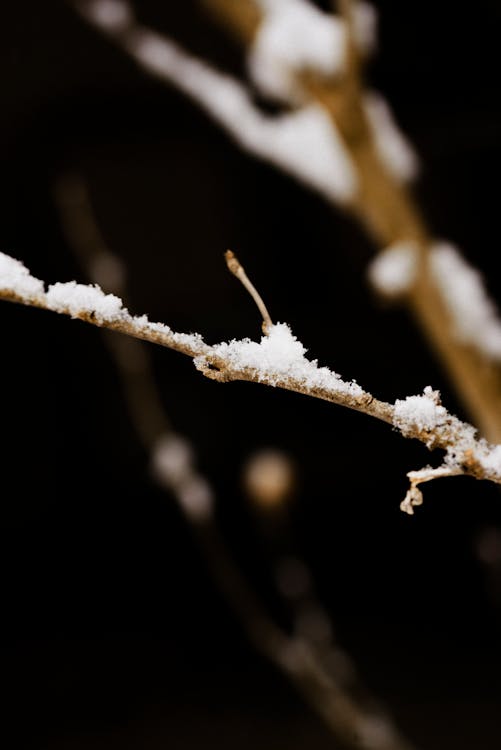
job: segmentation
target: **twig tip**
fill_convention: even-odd
[[[273,324],[266,307],[262,299],[252,283],[247,276],[243,267],[234,253],[229,249],[225,251],[225,258],[227,266],[231,273],[237,277],[249,293],[258,307],[263,319],[263,329],[264,333],[268,333]]]
[[[225,258],[227,266],[231,273],[237,276],[239,272],[242,267],[234,253],[228,249],[225,253]]]

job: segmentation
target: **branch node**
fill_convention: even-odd
[[[216,360],[209,355],[202,355],[195,357],[193,361],[197,369],[207,378],[220,382],[228,382],[232,380],[232,378],[228,372],[228,370],[220,360]]]

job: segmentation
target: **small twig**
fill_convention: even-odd
[[[263,320],[262,328],[265,335],[272,329],[273,323],[264,302],[262,298],[248,277],[243,266],[240,263],[238,259],[230,249],[225,252],[225,258],[227,266],[231,273],[240,281],[251,296],[259,310],[262,316]]]
[[[461,475],[461,469],[457,468],[450,468],[446,466],[442,466],[434,469],[429,467],[421,470],[408,472],[407,475],[410,481],[410,486],[403,501],[400,503],[400,509],[411,516],[414,512],[414,507],[422,505],[423,501],[423,496],[422,492],[419,488],[420,484],[437,479]]]

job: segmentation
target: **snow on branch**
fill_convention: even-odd
[[[305,71],[310,71],[325,77],[339,74],[344,71],[347,54],[347,31],[345,23],[341,19],[323,12],[305,0],[257,0],[263,14],[263,18],[250,48],[247,60],[250,77],[258,89],[265,95],[286,103],[300,102],[305,98],[299,82],[299,74]]]
[[[244,149],[255,156],[271,163],[318,192],[332,202],[344,204],[352,200],[357,188],[356,170],[333,121],[323,107],[311,101],[300,108],[274,116],[265,114],[253,102],[250,89],[242,82],[192,55],[167,37],[136,23],[130,5],[122,0],[95,0],[83,2],[77,0],[74,4],[79,13],[88,21],[110,36],[147,72],[174,86],[193,100]]]
[[[247,84],[226,75],[182,49],[171,40],[139,24],[129,0],[68,0],[81,16],[115,42],[147,73],[173,86],[198,103],[246,152],[269,162],[360,218],[383,253],[368,272],[377,290],[390,297],[399,297],[410,308],[425,336],[434,342],[467,410],[486,437],[501,443],[501,389],[499,375],[501,328],[495,309],[476,277],[469,273],[468,287],[474,291],[466,305],[461,303],[461,288],[468,274],[454,272],[454,284],[442,269],[448,257],[432,249],[436,243],[405,185],[420,169],[415,154],[396,125],[386,100],[363,84],[363,61],[375,44],[377,12],[363,0],[337,0],[338,15],[323,13],[307,0],[202,0],[217,21],[228,26],[245,45],[251,82]],[[266,114],[253,102],[251,85],[286,103],[286,111],[275,117]]]
[[[426,267],[431,279],[438,289],[448,316],[452,336],[460,343],[468,346],[477,351],[489,361],[501,363],[501,318],[496,305],[488,293],[481,272],[466,261],[458,250],[450,242],[433,242],[426,257]],[[378,292],[388,297],[400,296],[409,293],[416,280],[419,268],[419,248],[416,242],[398,242],[380,253],[369,265],[368,276],[371,283]]]
[[[430,255],[431,272],[435,282],[440,289],[451,319],[454,333],[458,340],[477,349],[490,359],[501,363],[501,319],[495,303],[489,296],[481,273],[467,262],[452,244],[441,241],[433,246]]]
[[[463,474],[501,484],[501,445],[493,445],[478,437],[475,428],[450,414],[441,403],[439,393],[428,386],[420,396],[411,396],[392,404],[378,400],[353,381],[345,381],[335,372],[306,357],[306,349],[285,323],[273,324],[257,292],[248,280],[242,267],[232,253],[226,253],[229,269],[252,291],[264,318],[264,334],[259,342],[246,339],[208,345],[199,334],[177,333],[164,324],[150,322],[146,316],[132,316],[117,296],[105,293],[97,286],[78,284],[74,281],[50,285],[46,292],[44,282],[33,277],[23,263],[0,252],[0,299],[46,309],[173,349],[191,357],[197,367],[206,377],[223,382],[238,380],[261,383],[321,399],[362,412],[392,425],[405,436],[418,439],[430,449],[441,448],[445,453],[442,465],[434,469],[430,467],[408,474],[412,486],[401,506],[404,511],[413,513],[413,506],[421,503],[422,497],[417,485],[438,477]]]
[[[123,333],[170,348],[192,357],[196,357],[210,351],[210,347],[206,345],[198,334],[182,334],[174,332],[166,325],[150,322],[146,315],[133,317],[124,306],[120,298],[112,294],[106,294],[96,285],[86,285],[78,284],[74,281],[49,285],[46,292],[44,282],[32,276],[22,262],[0,252],[0,299],[46,309],[80,319],[86,322]]]
[[[342,74],[347,64],[349,31],[345,19],[322,11],[307,0],[255,0],[262,15],[261,22],[252,43],[248,58],[250,76],[263,93],[290,103],[302,99],[298,80],[301,74],[307,71],[327,78]],[[369,54],[376,46],[377,13],[372,5],[361,0],[353,1],[353,30],[356,47],[363,54]]]
[[[362,102],[376,150],[381,160],[397,182],[404,183],[410,182],[416,179],[419,173],[419,162],[416,152],[397,125],[392,111],[386,99],[378,92],[374,90],[369,90],[363,94]]]
[[[377,292],[390,298],[406,295],[412,287],[418,274],[419,250],[417,243],[411,241],[395,243],[378,254],[370,264],[368,268],[368,279]]]
[[[377,13],[372,4],[358,0],[350,1],[350,18],[323,12],[307,0],[254,0],[262,14],[261,22],[247,52],[247,65],[250,79],[263,95],[291,106],[301,105],[311,100],[311,92],[305,84],[305,76],[315,75],[321,81],[339,83],[347,76],[351,63],[350,41],[355,55],[367,56],[376,47]],[[382,163],[398,182],[405,183],[415,179],[419,171],[418,159],[414,150],[395,122],[390,106],[381,94],[375,91],[362,91],[361,104],[375,148]]]

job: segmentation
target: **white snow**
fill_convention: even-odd
[[[65,283],[59,283],[49,286],[46,298],[48,308],[56,312],[69,314],[73,317],[78,317],[83,314],[94,315],[98,322],[115,322],[129,316],[127,311],[124,307],[121,299],[112,294],[106,294],[97,286],[83,285],[72,281]]]
[[[149,322],[146,316],[132,317],[117,296],[104,293],[98,286],[84,286],[74,282],[53,284],[45,295],[43,282],[33,277],[22,263],[0,252],[0,291],[14,294],[27,304],[36,303],[49,309],[77,317],[93,315],[96,322],[103,324],[122,323],[125,330],[173,348],[179,348],[194,358],[194,364],[204,370],[208,357],[223,360],[223,364],[234,374],[268,384],[307,392],[315,396],[320,390],[345,399],[345,403],[369,395],[355,382],[343,381],[339,375],[305,358],[306,350],[287,325],[279,323],[270,327],[259,343],[247,339],[221,343],[211,347],[205,344],[201,335],[176,333],[163,324]],[[421,499],[420,491],[413,489],[419,483],[437,477],[464,473],[468,465],[472,474],[501,483],[501,445],[492,445],[483,439],[478,439],[476,429],[447,412],[441,404],[439,392],[427,386],[422,394],[395,401],[393,409],[393,424],[406,436],[423,438],[422,432],[428,433],[424,441],[429,447],[440,446],[446,451],[442,466],[409,473],[412,485],[402,507],[409,512]],[[175,491],[179,503],[194,522],[206,520],[212,511],[213,498],[210,487],[192,468],[189,447],[180,439],[172,435],[161,440],[153,454],[153,464],[158,480]],[[459,276],[466,275],[465,290],[477,292],[478,274],[465,264],[454,250],[446,247],[446,259],[455,268],[459,262]]]
[[[270,328],[268,335],[264,335],[259,343],[249,339],[237,340],[212,346],[213,354],[223,359],[235,370],[251,370],[258,380],[275,386],[284,381],[291,379],[310,389],[320,388],[348,396],[357,397],[362,396],[364,392],[357,383],[343,381],[339,375],[324,367],[319,367],[316,360],[307,360],[305,356],[306,350],[303,345],[292,333],[287,324],[279,323]]]
[[[312,72],[322,76],[336,76],[343,72],[346,64],[347,32],[345,21],[335,15],[324,13],[307,0],[256,0],[264,15],[248,54],[247,62],[250,78],[261,93],[282,102],[292,104],[301,102],[303,97],[297,75],[303,72]],[[353,4],[353,17],[355,41],[362,53],[368,55],[376,46],[377,14],[373,6],[366,2],[360,1]]]
[[[405,436],[412,437],[415,433],[424,431],[429,433],[428,447],[432,447],[438,437],[446,451],[442,465],[436,468],[427,467],[419,471],[407,473],[414,485],[436,478],[464,473],[464,462],[480,465],[485,472],[485,477],[498,482],[501,478],[501,445],[492,445],[482,438],[478,439],[476,428],[452,415],[440,404],[440,393],[427,386],[422,396],[411,396],[395,402],[393,423]],[[412,499],[412,486],[403,504],[406,511],[411,513],[412,505],[419,504],[420,492],[416,492],[416,499]]]
[[[357,45],[359,49],[363,54],[367,55],[373,52],[377,45],[377,31],[378,15],[374,6],[364,0],[360,0],[357,2],[353,2],[353,13],[354,33]]]
[[[289,114],[262,123],[261,132],[256,129],[255,133],[258,137],[256,143],[260,143],[260,150],[269,160],[330,199],[342,203],[348,202],[354,197],[358,183],[355,167],[348,152],[343,143],[331,118],[320,105],[312,104]]]
[[[501,361],[501,320],[495,305],[488,295],[480,272],[466,262],[459,252],[453,245],[446,243],[437,243],[432,249],[430,256],[430,266],[433,278],[441,293],[451,318],[455,334],[459,341],[474,347],[488,357],[498,361]]]
[[[37,298],[43,297],[45,293],[43,281],[33,277],[23,263],[3,253],[0,253],[0,290],[10,291],[20,297],[33,300]]]
[[[412,435],[416,430],[431,432],[444,424],[448,416],[448,412],[440,403],[440,394],[432,389],[430,385],[424,389],[423,395],[415,396],[410,396],[402,400],[397,399],[394,408],[394,424],[401,431],[404,436]]]
[[[246,150],[256,156],[271,162],[321,194],[329,200],[345,204],[352,200],[358,187],[356,168],[331,118],[320,105],[310,105],[277,117],[264,114],[254,103],[247,86],[200,60],[166,37],[138,24],[127,28],[125,33],[116,37],[120,43],[141,67],[175,86],[195,101]],[[269,85],[275,89],[290,89],[297,71],[306,68],[322,75],[332,75],[341,70],[344,63],[346,35],[345,24],[341,19],[323,12],[305,0],[258,0],[264,16],[251,57],[254,61],[252,65],[263,68],[263,76],[277,76],[278,83]],[[382,151],[400,174],[411,171],[409,154],[391,123],[386,105],[375,100],[367,105],[381,132],[378,136]],[[121,0],[97,0],[89,6],[87,17],[106,31],[107,24],[111,33],[130,6]],[[376,15],[373,7],[364,1],[354,3],[355,32],[361,49],[367,48],[374,42]]]
[[[490,359],[501,361],[501,319],[494,303],[488,296],[481,273],[465,261],[458,250],[452,244],[441,242],[433,245],[430,251],[429,260],[432,277],[440,292],[449,314],[453,328],[453,333],[459,341],[475,348]],[[412,285],[415,275],[417,263],[417,248],[411,243],[399,243],[390,247],[378,256],[369,267],[368,272],[370,281],[377,290],[389,296],[405,293]]]
[[[78,2],[77,7],[80,13],[91,22],[109,32],[118,32],[123,30],[133,22],[133,14],[129,3],[122,0],[92,0],[89,2]]]
[[[476,454],[480,463],[486,471],[496,476],[501,477],[501,445],[496,445],[494,446],[490,446],[485,450]]]
[[[392,245],[377,255],[368,268],[368,276],[371,283],[378,292],[389,297],[399,296],[410,290],[416,276],[418,259],[418,248],[414,242],[400,242]]]
[[[137,27],[132,34],[128,34],[125,44],[128,51],[143,68],[174,85],[204,108],[215,120],[237,138],[240,133],[253,128],[255,120],[261,113],[253,106],[250,95],[245,85],[231,76],[221,72],[207,63],[190,54],[170,39],[146,28]],[[248,117],[251,122],[247,124]]]
[[[416,179],[419,169],[419,163],[417,155],[408,141],[398,127],[388,104],[382,95],[375,91],[368,91],[363,96],[363,101],[365,112],[369,122],[377,151],[381,160],[393,176],[399,181],[403,183]]]
[[[126,43],[127,48],[133,57],[143,66],[151,72],[161,77],[166,77],[182,84],[183,90],[189,91],[192,77],[196,80],[204,74],[206,65],[195,57],[186,52],[178,45],[168,38],[150,29],[136,26],[132,35],[127,38]]]
[[[237,369],[243,369],[247,368],[265,373],[272,372],[278,377],[285,377],[290,374],[291,370],[298,365],[302,366],[306,350],[300,341],[295,338],[287,325],[280,323],[271,327],[267,335],[263,335],[260,343],[248,339],[234,340],[228,343],[222,343],[215,346],[214,353],[221,357],[233,367]]]
[[[181,346],[187,346],[200,354],[204,353],[209,348],[200,334],[196,333],[190,334],[175,332],[169,326],[162,323],[154,322],[150,322],[147,316],[145,315],[131,318],[131,322],[138,329],[144,328],[145,332],[156,334],[162,337],[168,337],[173,344],[177,344]]]
[[[148,70],[174,84],[198,103],[247,151],[278,166],[331,200],[346,202],[353,198],[357,185],[355,167],[330,117],[320,105],[310,105],[293,112],[276,116],[265,115],[253,103],[247,88],[238,81],[190,55],[166,38],[145,29],[130,38],[127,44],[128,51]]]
[[[305,0],[258,0],[258,4],[261,8],[264,14],[248,56],[248,67],[251,79],[260,91],[266,95],[288,103],[297,102],[302,98],[296,75],[302,71],[310,71],[325,76],[331,76],[342,72],[345,63],[347,38],[345,25],[340,19],[324,13]],[[363,22],[359,21],[360,28]]]

